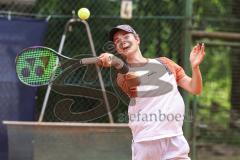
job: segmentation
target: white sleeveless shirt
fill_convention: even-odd
[[[153,140],[181,135],[183,134],[182,128],[184,117],[184,109],[185,107],[183,99],[178,90],[176,80],[174,76],[168,69],[166,65],[155,59],[149,59],[149,62],[142,67],[131,67],[129,72],[134,72],[142,77],[140,77],[141,84],[137,88],[137,98],[130,98],[130,103],[128,107],[129,125],[132,131],[133,139],[136,142]]]

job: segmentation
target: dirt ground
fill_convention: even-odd
[[[225,144],[217,144],[219,145],[213,144],[215,145],[206,145],[198,147],[197,152],[197,160],[240,160],[240,146],[229,145]]]

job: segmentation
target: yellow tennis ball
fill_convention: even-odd
[[[84,20],[88,19],[90,15],[90,11],[86,8],[82,8],[78,10],[78,15],[80,19]]]

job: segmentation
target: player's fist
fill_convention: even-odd
[[[100,65],[104,67],[111,67],[112,65],[112,57],[115,56],[109,53],[103,53],[99,56],[100,62],[99,60],[98,65]]]
[[[130,72],[126,74],[118,74],[117,77],[117,83],[120,88],[130,97],[137,97],[137,86],[139,86],[141,82],[140,83],[139,77],[135,74],[137,73],[131,72]]]
[[[120,69],[124,66],[124,62],[119,58],[113,55],[113,54],[108,53],[104,53],[100,55],[99,58],[100,60],[98,64],[103,66],[104,67],[115,67],[116,69]]]

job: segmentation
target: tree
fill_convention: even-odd
[[[231,62],[232,66],[231,69],[232,73],[231,74],[232,78],[231,91],[231,101],[230,120],[230,128],[234,129],[236,128],[240,129],[240,47],[232,47],[231,50]],[[232,11],[232,13],[234,17],[239,19],[240,17],[239,9],[235,6],[240,6],[240,1],[238,0],[233,0]]]

